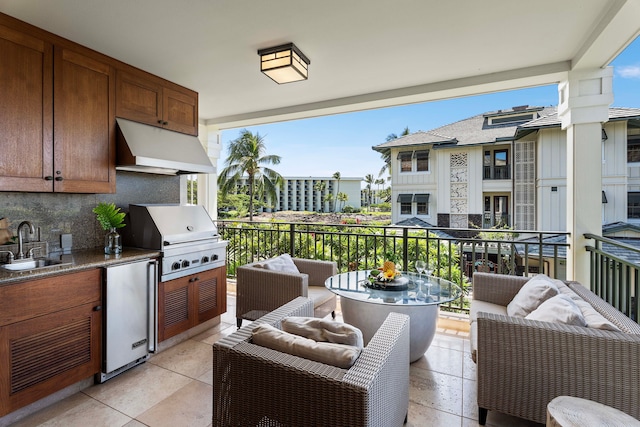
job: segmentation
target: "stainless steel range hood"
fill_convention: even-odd
[[[169,175],[199,173],[215,173],[215,169],[197,137],[147,125],[120,118],[117,118],[117,170],[162,174]]]

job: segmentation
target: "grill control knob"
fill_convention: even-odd
[[[185,260],[183,261],[182,262],[182,267],[184,268],[189,267],[190,263],[189,261]]]
[[[180,263],[178,262],[174,262],[172,265],[172,270],[176,270],[180,269]]]
[[[203,264],[209,262],[209,257],[207,256],[203,256],[201,260],[201,264],[202,262]]]
[[[213,254],[211,258],[212,260],[213,261],[219,260],[217,259],[219,258],[217,254]]]

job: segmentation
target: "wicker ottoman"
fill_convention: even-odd
[[[600,403],[580,398],[568,396],[558,396],[551,401],[547,407],[547,427],[633,427],[640,426],[640,421],[619,410]]]

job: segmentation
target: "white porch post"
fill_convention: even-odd
[[[587,241],[583,236],[587,233],[602,235],[602,200],[601,196],[602,180],[601,160],[602,130],[602,123],[608,121],[608,107],[613,102],[612,81],[612,67],[601,69],[573,71],[568,73],[567,80],[560,83],[558,114],[562,124],[562,129],[566,130],[567,146],[567,229],[571,234],[569,238],[570,247],[567,253],[567,279],[578,281],[586,286],[590,285],[590,268],[589,253],[584,249]]]
[[[217,218],[217,181],[218,161],[220,158],[222,149],[221,138],[221,130],[215,126],[209,125],[208,127],[200,126],[200,131],[201,139],[206,136],[205,147],[207,153],[212,163],[216,168],[215,174],[200,174],[198,177],[198,202],[205,207],[212,218]]]

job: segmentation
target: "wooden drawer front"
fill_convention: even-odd
[[[100,343],[101,311],[96,310],[96,304],[88,304],[82,306],[8,325],[0,328],[0,365],[6,375],[0,383],[0,416],[40,399],[54,392],[97,373],[100,366]]]
[[[101,301],[101,268],[84,271],[18,283],[0,287],[0,326],[5,325],[89,303]]]
[[[91,360],[91,317],[82,317],[49,329],[12,339],[10,339],[10,366],[11,378],[10,394],[15,393],[48,379],[62,372],[79,366]]]

